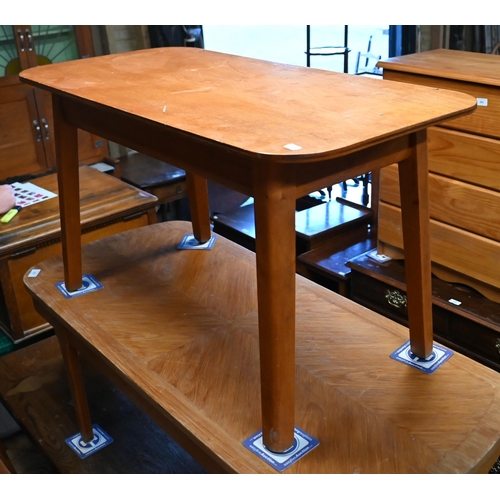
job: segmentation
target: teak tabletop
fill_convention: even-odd
[[[293,445],[295,394],[295,199],[316,190],[393,163],[399,163],[406,256],[411,349],[415,355],[426,358],[432,351],[432,323],[428,229],[427,170],[427,127],[474,111],[476,99],[460,93],[279,64],[191,48],[162,48],[112,55],[34,68],[21,73],[21,80],[52,92],[63,235],[64,281],[70,291],[81,287],[82,265],[79,225],[77,158],[77,128],[81,128],[186,170],[194,234],[201,243],[211,238],[206,185],[207,178],[255,198],[255,216],[263,445],[275,452],[283,452]]]

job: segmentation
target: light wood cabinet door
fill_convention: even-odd
[[[31,86],[22,84],[2,88],[0,92],[0,179],[6,179],[22,175],[42,173],[50,168],[47,162],[44,137],[35,97],[35,91]]]
[[[20,83],[18,75],[24,69],[38,65],[53,64],[82,57],[90,57],[94,55],[90,26],[54,25],[0,25],[0,181],[29,174],[37,175],[56,169],[53,131],[51,94]],[[81,163],[90,164],[100,161],[108,155],[107,141],[83,131],[79,131],[79,158]]]

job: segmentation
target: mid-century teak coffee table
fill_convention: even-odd
[[[411,352],[422,359],[433,354],[427,197],[426,128],[438,122],[474,111],[476,99],[459,93],[278,64],[191,48],[160,48],[88,59],[31,69],[20,74],[23,81],[52,92],[56,135],[64,255],[41,263],[39,276],[24,278],[37,308],[56,329],[70,376],[83,440],[92,440],[92,429],[77,358],[79,353],[90,358],[211,471],[271,472],[275,469],[241,443],[261,429],[264,448],[279,455],[294,446],[296,427],[319,441],[319,445],[288,468],[286,472],[463,472],[488,470],[500,452],[500,375],[456,353],[431,375],[388,357],[408,339],[408,330],[295,275],[295,200],[302,195],[393,163],[399,163],[406,256]],[[82,128],[186,170],[193,223],[169,222],[123,233],[80,247],[76,128]],[[178,250],[183,235],[192,232],[200,243],[211,239],[206,188],[207,178],[255,198],[256,254],[250,252],[218,236],[210,250]],[[68,300],[54,285],[62,281],[70,292],[82,286],[82,273],[92,275],[103,288]]]

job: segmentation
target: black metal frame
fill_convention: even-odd
[[[325,56],[344,55],[344,73],[348,73],[348,55],[350,51],[348,47],[348,25],[344,25],[344,46],[333,46],[315,47],[311,48],[310,43],[310,38],[311,26],[307,24],[306,29],[306,63],[307,67],[310,67],[310,60],[311,56]],[[330,51],[314,52],[320,49],[333,49]]]

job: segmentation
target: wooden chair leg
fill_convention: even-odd
[[[203,243],[207,242],[211,238],[210,216],[207,181],[203,178],[193,174],[186,172],[186,177],[193,230],[194,236],[198,242]]]
[[[69,342],[67,334],[59,326],[55,331],[60,344],[61,350],[67,373],[70,387],[75,407],[77,421],[79,429],[81,433],[82,439],[86,443],[92,441],[94,437],[88,404],[84,386],[83,377],[77,351]]]
[[[295,392],[295,271],[296,267],[295,250],[295,194],[292,189],[282,188],[280,179],[286,179],[286,171],[279,172],[264,165],[257,173],[254,181],[256,246],[260,357],[263,443],[271,452],[284,452],[292,446],[294,441]]]
[[[405,263],[405,270],[407,286],[409,324],[411,349],[414,354],[421,358],[426,358],[432,353],[433,341],[432,308],[432,296],[429,227],[430,223],[428,190],[427,143],[427,135],[425,130],[413,135],[412,153],[409,158],[399,164],[399,171]]]
[[[63,103],[57,95],[52,98],[54,126],[55,135],[58,139],[55,143],[59,199],[62,246],[62,251],[64,263],[64,277],[65,285],[68,291],[75,291],[82,286],[81,228],[80,215],[80,200],[77,128],[66,121]]]
[[[3,474],[16,473],[16,471],[14,467],[7,454],[4,444],[0,441],[0,474]]]

